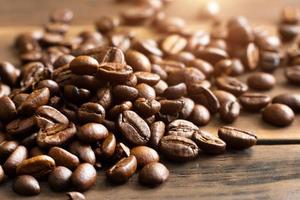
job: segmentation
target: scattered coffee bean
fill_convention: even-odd
[[[286,93],[278,95],[273,98],[272,103],[275,103],[284,104],[288,106],[295,112],[300,112],[300,94],[294,93]]]
[[[240,104],[236,101],[228,101],[228,102],[224,104],[221,106],[219,112],[221,120],[227,123],[231,123],[235,121],[238,117],[240,113]]]
[[[139,146],[132,148],[130,154],[135,156],[137,160],[137,165],[140,167],[142,167],[148,164],[149,163],[154,162],[158,162],[159,160],[159,156],[157,152],[153,149],[149,147],[145,146]]]
[[[220,154],[225,152],[226,148],[226,143],[222,140],[216,137],[208,132],[199,130],[193,134],[192,139],[198,146],[200,149],[209,154]]]
[[[265,121],[270,124],[276,126],[287,126],[291,124],[293,122],[295,115],[292,109],[286,105],[278,103],[274,103],[276,104],[271,104],[266,107],[263,111],[263,114],[262,114],[264,121]]]
[[[139,174],[139,181],[143,184],[151,186],[156,186],[163,183],[164,182],[168,179],[169,175],[169,170],[162,164],[157,162],[153,162],[148,164],[143,167]]]
[[[14,182],[13,186],[13,190],[17,193],[21,195],[30,196],[36,195],[40,193],[40,186],[37,180],[33,177],[29,175],[23,175],[18,177],[17,177],[15,181]]]
[[[247,83],[248,81],[248,85],[251,89],[258,90],[269,90],[273,88],[276,82],[276,81],[273,75],[266,73],[261,72],[259,73],[255,73],[248,77]]]
[[[246,92],[239,97],[239,101],[244,109],[248,111],[255,112],[259,111],[264,108],[271,102],[271,98],[267,95],[258,93]]]

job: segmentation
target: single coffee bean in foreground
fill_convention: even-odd
[[[62,166],[58,166],[52,171],[48,178],[48,182],[51,188],[52,189],[56,191],[63,191],[69,189],[70,185],[70,180],[72,173],[72,171],[67,168]]]
[[[262,116],[264,121],[272,125],[277,126],[286,126],[290,125],[293,121],[295,117],[295,115],[292,109],[289,107],[283,104],[277,103],[273,104],[271,104],[264,109],[263,112]]]
[[[92,164],[87,163],[83,163],[78,166],[72,174],[70,179],[71,181],[72,186],[78,191],[85,191],[92,187],[95,184],[96,180],[96,171]]]
[[[40,187],[39,183],[34,177],[27,175],[24,175],[17,177],[13,184],[13,190],[17,193],[21,195],[28,196],[32,196],[36,195],[40,193]]]
[[[168,179],[169,175],[169,171],[163,164],[156,162],[152,162],[150,163],[149,163],[142,168],[139,174],[139,181],[143,184],[151,186],[156,186],[163,183],[164,182]]]

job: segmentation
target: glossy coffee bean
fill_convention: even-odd
[[[62,166],[58,166],[52,171],[48,178],[48,182],[52,190],[57,191],[63,191],[69,189],[70,185],[70,180],[72,173],[72,171],[71,170],[67,168]]]
[[[174,34],[167,37],[162,41],[161,48],[165,53],[169,55],[173,55],[178,53],[184,49],[187,44],[187,40],[179,35]]]
[[[16,171],[18,166],[28,157],[28,153],[27,149],[23,146],[19,145],[7,159],[3,165],[3,169],[6,175],[11,177],[16,175]]]
[[[121,184],[126,182],[135,172],[137,168],[137,160],[134,155],[131,155],[126,158],[124,158],[120,160],[113,166],[106,171],[106,175],[109,181],[110,181],[117,184]]]
[[[183,108],[184,103],[182,103],[184,102],[178,99],[174,100],[170,100],[162,99],[164,100],[160,100],[159,102],[161,105],[160,113],[167,115],[171,115],[175,116],[181,112]]]
[[[294,67],[290,67],[286,68],[285,72],[285,76],[288,81],[293,84],[298,85],[300,84],[299,77],[300,79],[300,66],[292,66]]]
[[[119,24],[119,20],[109,16],[103,16],[95,22],[96,28],[99,32],[104,33],[104,34],[109,32],[115,29]]]
[[[54,159],[57,166],[63,166],[68,168],[72,170],[73,170],[78,166],[80,162],[78,157],[75,155],[62,148],[58,147],[53,147],[49,150],[48,154],[50,157]]]
[[[204,126],[208,124],[211,118],[211,117],[210,113],[207,108],[202,105],[196,104],[193,109],[191,114],[188,119],[193,123],[198,126]]]
[[[214,65],[218,62],[223,59],[226,59],[228,56],[227,52],[223,50],[218,48],[209,47],[207,48],[198,50],[196,53],[196,55],[197,57],[206,61],[213,65]]]
[[[53,95],[54,95],[58,94],[59,90],[59,85],[54,81],[50,79],[45,79],[47,80],[43,80],[39,82],[38,83],[36,87],[36,89],[48,88],[50,90],[50,94]]]
[[[65,85],[64,88],[64,95],[66,99],[73,103],[77,104],[82,103],[88,101],[91,95],[91,92],[88,90],[83,88],[79,88],[73,85]]]
[[[154,162],[158,162],[159,160],[159,156],[157,152],[153,149],[149,147],[145,146],[138,146],[131,149],[130,154],[135,156],[137,160],[137,165],[140,167],[142,167],[148,164],[149,163]]]
[[[128,50],[125,55],[126,61],[133,69],[135,71],[141,71],[150,72],[151,70],[151,64],[148,58],[143,54],[137,51],[132,50]]]
[[[86,200],[85,196],[81,193],[79,192],[67,192],[66,195],[67,195],[69,200]]]
[[[96,161],[96,157],[94,152],[90,145],[86,144],[76,141],[72,143],[71,143],[69,147],[70,152],[78,157],[81,162],[90,163],[92,165],[94,165]]]
[[[233,94],[236,96],[239,96],[244,93],[248,90],[248,86],[244,83],[233,77],[220,77],[216,79],[216,86],[220,89],[224,90]]]
[[[259,65],[262,71],[268,72],[272,72],[279,67],[281,62],[280,55],[278,53],[274,52],[266,51],[262,51],[264,52],[260,52]]]
[[[92,187],[95,184],[96,180],[96,171],[94,167],[90,164],[88,163],[83,163],[78,166],[72,174],[70,179],[71,181],[72,186],[78,191],[85,191]]]
[[[164,182],[168,179],[169,175],[169,170],[162,164],[157,162],[153,162],[148,164],[143,167],[139,174],[139,179],[140,183],[151,186],[156,186],[163,183]]]
[[[7,121],[11,120],[16,117],[17,113],[16,107],[14,103],[9,97],[5,96],[1,98],[0,99],[0,106],[2,109],[0,111],[0,120]]]
[[[12,121],[6,125],[6,130],[9,136],[10,135],[12,137],[22,137],[26,136],[30,133],[35,130],[35,117],[33,116],[25,118],[18,118]]]
[[[272,103],[277,103],[284,104],[288,106],[295,112],[300,112],[300,95],[296,93],[284,93],[279,95],[278,95],[273,98]]]
[[[42,178],[49,174],[55,167],[55,161],[50,157],[46,155],[41,155],[39,156],[35,156],[22,161],[17,167],[17,171],[16,169],[18,175],[23,175],[27,174],[32,176],[36,178]]]
[[[15,66],[8,62],[3,61],[5,62],[0,62],[0,76],[2,81],[7,84],[12,86],[16,84],[20,75],[20,70],[15,67]]]
[[[124,100],[124,101],[128,101],[133,100],[137,98],[139,93],[137,89],[133,87],[125,85],[118,85],[114,87],[113,86],[112,92],[114,97],[121,101]]]
[[[289,107],[283,104],[275,103],[276,104],[271,104],[266,107],[263,111],[262,117],[263,115],[263,120],[268,123],[275,126],[286,126],[290,125],[293,121],[295,117],[295,115],[292,109]]]
[[[89,56],[78,56],[70,62],[69,67],[70,65],[70,69],[74,74],[83,75],[91,75],[95,74],[98,68],[99,64],[97,60]]]
[[[154,89],[150,86],[149,85],[144,83],[141,83],[137,85],[136,88],[137,89],[139,93],[139,97],[142,97],[148,99],[154,99],[156,98],[156,94]]]
[[[150,128],[151,132],[150,143],[153,148],[157,149],[160,141],[163,136],[164,136],[165,130],[165,123],[161,121],[157,121],[152,124],[151,124]]]
[[[164,91],[163,96],[167,98],[168,99],[177,99],[181,97],[186,95],[187,93],[187,88],[185,84],[183,83],[178,84],[173,86],[170,86]]]
[[[242,57],[242,60],[246,67],[250,70],[254,70],[258,67],[259,59],[259,50],[257,46],[253,43],[249,43],[246,48],[246,51]]]
[[[191,160],[197,157],[198,155],[199,150],[196,144],[191,140],[187,138],[175,135],[169,135],[163,137],[160,142],[160,146],[159,148],[161,153],[167,158],[171,160],[182,162],[182,161],[186,161]]]
[[[36,119],[37,125],[38,125],[40,129],[48,126],[39,126],[39,121],[49,121],[50,124],[52,121],[53,125],[55,123],[68,124],[69,122],[68,118],[65,116],[60,112],[54,108],[49,106],[40,106],[36,111]]]
[[[222,90],[214,90],[213,92],[214,94],[218,100],[220,104],[221,105],[225,104],[228,101],[236,101],[237,98],[232,94],[226,91]]]
[[[198,146],[200,149],[209,154],[220,154],[225,152],[226,148],[226,143],[222,140],[208,132],[199,130],[193,134],[192,139]]]
[[[167,130],[166,134],[168,135],[172,135],[179,136],[187,138],[191,138],[194,132],[198,131],[198,127],[196,125],[189,121],[185,120],[177,119],[172,122],[167,126]]]
[[[101,79],[105,78],[103,79],[110,81],[114,83],[121,83],[126,81],[129,79],[133,72],[133,69],[128,65],[120,63],[111,63],[107,62],[109,63],[101,63],[98,68],[96,73],[96,77],[101,80]]]
[[[59,10],[55,10],[50,16],[50,20],[54,22],[69,23],[70,23],[74,16],[73,12],[69,9],[57,9]]]
[[[135,100],[134,104],[134,108],[137,112],[139,114],[144,117],[148,117],[157,114],[160,110],[161,106],[159,102],[154,99],[149,100],[144,98],[139,98]]]
[[[251,89],[263,91],[265,90],[269,90],[271,89],[275,86],[276,82],[276,81],[273,75],[266,73],[261,72],[257,72],[249,76],[247,81],[248,85]]]
[[[8,156],[10,156],[19,145],[20,144],[16,141],[12,141],[14,140],[8,141],[5,140],[0,143],[0,155],[1,159],[0,159],[1,161],[5,161],[6,160]]]
[[[257,141],[257,137],[253,134],[250,132],[245,131],[234,127],[224,126],[220,128],[219,127],[218,134],[219,138],[226,142],[227,147],[235,149],[244,149],[249,148],[254,145],[255,145]]]
[[[112,102],[112,93],[111,88],[107,87],[102,87],[104,88],[101,88],[97,91],[96,96],[96,102],[98,103],[106,109],[107,109],[111,106]]]
[[[221,120],[227,123],[231,123],[235,121],[238,117],[240,113],[240,104],[236,101],[228,101],[227,103],[223,104],[220,108],[219,112]]]
[[[118,125],[119,129],[125,138],[131,143],[137,145],[141,145],[145,144],[149,141],[150,137],[151,134],[150,129],[146,122],[138,115],[135,112],[131,111],[125,111],[119,116],[118,121]]]
[[[91,102],[86,103],[82,104],[78,110],[78,117],[81,122],[86,123],[92,122],[95,123],[102,123],[105,118],[105,109],[100,104]]]
[[[102,156],[106,158],[113,156],[114,152],[115,154],[116,148],[116,138],[114,134],[113,133],[109,133],[109,134],[105,139],[101,145],[101,156]]]
[[[244,109],[248,111],[254,112],[259,111],[265,107],[271,102],[271,98],[267,95],[258,93],[247,92],[245,93],[239,97],[239,101],[243,108]]]
[[[108,131],[105,126],[101,125],[103,124],[93,123],[88,123],[80,127],[79,131],[77,131],[77,137],[83,142],[91,143],[94,142],[101,140],[107,137],[108,135]]]
[[[40,186],[38,181],[33,177],[29,175],[23,175],[18,177],[17,177],[15,181],[14,182],[13,186],[13,190],[18,194],[26,196],[32,196],[36,195],[40,193]]]

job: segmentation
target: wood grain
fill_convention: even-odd
[[[148,199],[207,199],[205,200],[216,199],[228,200],[237,199],[272,199],[285,200],[300,199],[300,193],[299,183],[300,175],[300,145],[277,145],[267,146],[261,145],[245,151],[237,152],[229,152],[223,155],[212,157],[200,154],[200,158],[188,163],[180,164],[175,164],[164,162],[170,170],[170,176],[168,181],[159,187],[155,188],[149,188],[138,185],[136,173],[127,184],[119,186],[112,186],[107,182],[103,171],[99,171],[96,185],[89,191],[85,193],[88,200],[97,200],[101,199],[105,200]],[[55,193],[50,191],[46,183],[43,183],[41,195],[29,198],[35,200],[41,199],[46,200],[54,200],[65,199],[61,193]],[[11,191],[11,181],[0,188],[1,199],[15,199],[20,197]]]

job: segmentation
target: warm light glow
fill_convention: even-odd
[[[220,7],[218,3],[216,2],[218,1],[212,1],[214,0],[210,1],[209,1],[206,6],[208,11],[211,15],[215,15],[219,13],[220,9]]]

